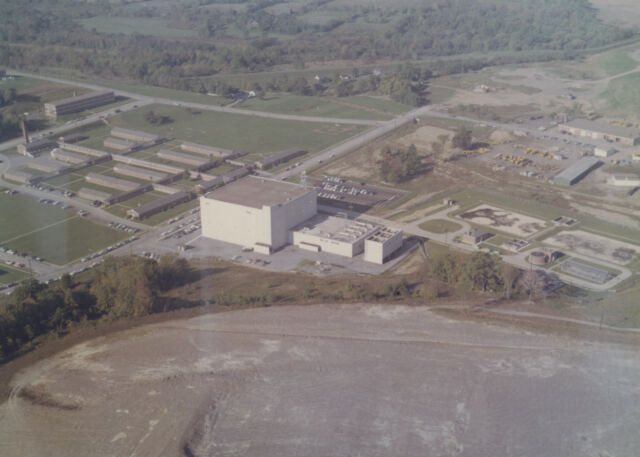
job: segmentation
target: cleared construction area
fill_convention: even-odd
[[[636,345],[601,343],[564,335],[545,334],[482,322],[460,321],[431,313],[427,308],[381,305],[282,306],[216,314],[136,328],[81,344],[24,369],[11,380],[11,397],[0,406],[0,439],[4,455],[94,457],[142,455],[162,457],[195,456],[297,457],[302,456],[401,456],[405,457],[522,456],[554,457],[634,456],[639,448],[640,356]]]

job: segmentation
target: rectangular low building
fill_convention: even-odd
[[[577,119],[565,124],[561,124],[557,127],[561,132],[593,139],[623,144],[627,146],[634,146],[640,142],[640,131],[636,128],[628,127],[597,121],[591,121],[584,119]]]
[[[640,187],[640,178],[637,174],[631,173],[619,173],[613,175],[609,178],[607,182],[613,186],[624,187]]]
[[[154,142],[159,142],[163,137],[154,134],[150,134],[145,132],[125,129],[118,127],[114,127],[111,131],[111,136],[128,140],[135,142],[143,143]]]
[[[83,111],[95,107],[114,102],[115,100],[115,96],[113,91],[98,91],[78,96],[67,98],[44,104],[44,111],[46,116],[54,119],[61,115],[71,113]]]
[[[41,158],[37,160],[28,162],[26,165],[28,168],[40,171],[46,173],[51,173],[56,172],[65,168],[66,167],[62,165],[53,161],[46,161]]]
[[[184,164],[202,170],[215,167],[217,165],[217,161],[207,158],[164,149],[160,149],[156,155],[160,158]]]
[[[325,252],[346,257],[355,257],[365,250],[365,240],[381,228],[371,223],[339,217],[318,215],[306,221],[292,230],[292,243],[299,248],[319,252]]]
[[[595,157],[583,157],[554,177],[554,184],[562,186],[569,186],[573,185],[583,178],[602,163],[600,160]]]
[[[381,265],[394,253],[401,248],[403,243],[402,236],[403,236],[402,231],[391,229],[386,227],[382,227],[377,230],[365,240],[364,251],[364,260],[373,263]]]
[[[142,186],[135,182],[130,181],[105,175],[94,173],[90,173],[85,176],[85,181],[101,186],[121,190],[127,192],[135,190]]]
[[[190,152],[203,155],[207,157],[214,158],[218,158],[225,159],[229,157],[234,156],[234,151],[228,149],[205,145],[198,144],[189,142],[183,142],[180,147],[183,151]]]
[[[145,218],[188,201],[191,200],[191,196],[188,192],[180,191],[175,193],[165,196],[127,211],[127,216],[134,218]]]
[[[2,175],[5,179],[24,184],[29,184],[35,177],[35,176],[27,172],[15,170],[8,170]]]
[[[107,206],[111,204],[114,200],[114,196],[110,193],[89,188],[81,188],[78,192],[78,197],[92,202],[97,201]]]
[[[169,174],[179,174],[184,173],[184,169],[168,165],[135,158],[113,153],[115,154],[111,155],[113,160],[122,163],[139,166],[145,168],[156,170]]]
[[[50,154],[52,158],[59,161],[67,163],[73,165],[77,165],[82,164],[86,162],[91,159],[91,157],[79,154],[69,151],[61,149],[55,148]]]
[[[315,215],[317,210],[316,191],[299,185],[270,179],[249,176],[210,192],[200,198],[202,226],[202,236],[246,247],[252,247],[263,252],[272,252],[288,243],[290,229]]]
[[[224,183],[227,184],[247,176],[251,173],[251,169],[247,167],[243,167],[236,169],[226,173],[222,176]]]
[[[66,135],[58,137],[58,142],[60,143],[71,144],[79,142],[88,139],[88,137],[84,135],[80,134],[69,134],[71,135]]]
[[[136,145],[136,143],[127,140],[111,137],[107,137],[103,142],[104,146],[115,150],[122,151],[129,150],[133,149]]]
[[[303,155],[307,152],[299,148],[292,148],[287,150],[276,153],[270,156],[255,163],[256,167],[262,170],[266,170],[297,157]]]
[[[29,157],[34,157],[39,154],[43,152],[49,151],[57,147],[57,143],[54,141],[46,139],[41,140],[33,141],[32,142],[19,144],[17,147],[17,150],[19,154]]]
[[[594,150],[594,156],[598,157],[607,158],[613,155],[617,152],[618,152],[616,149],[612,148],[606,148],[596,147]]]
[[[222,176],[217,176],[212,179],[203,182],[196,185],[195,188],[196,192],[200,194],[204,194],[218,187],[224,185],[224,180]]]
[[[460,238],[463,243],[474,245],[478,244],[494,236],[492,233],[488,232],[478,229],[471,229]]]
[[[66,143],[61,144],[61,148],[69,151],[76,152],[90,156],[100,158],[110,155],[108,152],[103,151],[78,145],[74,144]]]
[[[143,168],[133,166],[124,164],[117,164],[113,167],[113,171],[121,175],[128,176],[153,182],[159,182],[165,180],[169,175],[161,172]]]

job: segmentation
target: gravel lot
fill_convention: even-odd
[[[12,396],[0,408],[0,454],[10,456],[350,456],[559,456],[616,457],[638,455],[640,415],[640,353],[636,347],[583,341],[566,337],[544,335],[480,323],[455,321],[433,314],[426,309],[386,305],[279,307],[224,313],[142,327],[84,343],[34,365],[14,378]]]

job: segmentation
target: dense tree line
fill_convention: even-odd
[[[447,253],[434,256],[430,262],[430,274],[434,278],[465,290],[470,290],[483,292],[502,293],[506,298],[510,298],[514,292],[518,292],[518,283],[521,273],[517,268],[503,262],[499,256],[477,251],[470,255]]]
[[[351,5],[337,6],[325,0],[315,0],[277,13],[270,7],[284,2],[277,0],[246,0],[244,8],[209,8],[219,1],[199,0],[175,3],[128,6],[113,4],[107,1],[81,2],[70,0],[27,0],[22,2],[0,1],[0,62],[22,68],[58,67],[108,78],[130,78],[149,84],[193,91],[224,92],[227,88],[209,77],[218,73],[266,71],[278,65],[289,64],[301,69],[306,62],[342,59],[372,63],[381,58],[420,59],[429,56],[450,56],[464,53],[502,51],[545,51],[508,58],[483,58],[472,61],[441,60],[429,68],[439,74],[466,71],[488,65],[520,60],[544,60],[559,56],[558,51],[567,52],[606,45],[634,36],[635,32],[601,23],[587,0],[520,0],[495,4],[470,0],[441,0],[410,8],[390,4],[386,6]],[[170,24],[198,31],[199,37],[186,40],[137,35],[99,34],[84,29],[77,21],[83,17],[106,16],[153,17],[166,19]],[[420,104],[421,89],[410,77],[385,80],[382,88],[372,88],[377,82],[370,78],[357,78],[357,81],[336,83],[332,90],[339,95],[363,92],[367,87],[388,94],[397,100],[414,105]],[[336,17],[324,23],[316,23],[309,18],[323,11]],[[314,93],[314,86],[297,83],[291,86],[291,91]]]
[[[402,149],[392,150],[389,146],[382,151],[382,156],[378,163],[380,176],[385,181],[393,183],[399,183],[408,179],[414,176],[420,171],[421,163],[422,162],[415,145],[411,144],[407,149]]]
[[[75,323],[103,318],[112,319],[134,316],[142,316],[163,310],[157,294],[185,283],[189,279],[191,272],[187,261],[174,255],[162,256],[159,261],[138,257],[106,257],[103,263],[91,271],[89,281],[79,283],[67,274],[60,280],[47,285],[32,279],[24,282],[0,303],[0,362],[8,359],[21,350],[29,347],[36,338],[51,332],[59,333]]]

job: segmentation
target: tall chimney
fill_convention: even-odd
[[[28,144],[29,143],[29,139],[26,125],[24,117],[20,119],[20,124],[22,131],[23,136],[24,138],[25,144]]]

